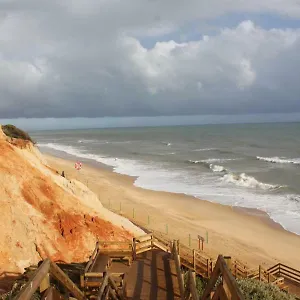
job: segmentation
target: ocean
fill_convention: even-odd
[[[75,130],[51,131],[44,131],[32,132],[31,136],[36,140],[41,151],[58,156],[72,158],[76,161],[87,162],[98,162],[112,167],[115,172],[136,177],[135,185],[144,188],[159,191],[166,191],[190,195],[213,202],[234,206],[259,209],[266,212],[273,220],[279,223],[286,229],[300,235],[300,123],[269,123],[267,124],[245,124],[157,127]]]

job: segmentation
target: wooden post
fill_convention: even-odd
[[[179,256],[180,254],[180,240],[177,240],[177,250]]]
[[[80,277],[80,287],[83,288],[84,288],[84,274],[81,274]]]
[[[261,280],[261,266],[259,264],[259,278],[258,278],[260,282]]]
[[[136,238],[133,238],[133,260],[136,260]]]
[[[200,239],[198,239],[198,248],[200,251]]]
[[[55,263],[51,262],[50,265],[50,274],[63,284],[74,296],[76,298],[79,300],[83,300],[85,297],[81,290],[73,283],[70,279]]]
[[[133,207],[133,220],[135,217],[135,209]]]
[[[229,270],[231,270],[231,256],[224,256],[224,259],[226,263]]]
[[[207,259],[207,277],[209,278],[210,273],[209,272],[209,259]]]
[[[195,271],[196,269],[196,252],[193,248],[193,267]]]

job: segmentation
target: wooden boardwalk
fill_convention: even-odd
[[[151,250],[137,256],[137,260],[134,261],[128,272],[125,276],[125,299],[139,300],[137,299],[146,300],[151,300],[162,299],[167,300],[180,299],[180,294],[174,261],[170,259],[170,254],[159,250]]]
[[[234,278],[251,278],[277,286],[282,289],[298,296],[300,289],[300,271],[280,263],[266,270],[261,265],[257,268],[250,269],[238,260],[232,262],[230,257],[225,258],[220,254],[215,262],[201,252],[182,245],[177,241],[170,241],[151,233],[135,238],[130,242],[98,241],[88,263],[77,275],[80,279],[78,286],[59,267],[48,259],[43,262],[17,296],[15,300],[30,300],[34,292],[39,288],[44,297],[50,293],[57,292],[51,282],[59,281],[64,288],[79,300],[96,299],[100,300],[109,299],[130,300],[185,299],[200,300],[196,287],[196,274],[209,279],[201,299],[222,299],[226,300],[230,299],[243,300],[244,297],[238,287]],[[188,280],[184,283],[184,276]]]

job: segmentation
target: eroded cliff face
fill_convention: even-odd
[[[0,129],[0,203],[1,207],[0,230],[0,272],[23,272],[24,268],[47,257],[57,261],[73,262],[86,261],[93,250],[97,239],[102,240],[130,240],[134,235],[143,234],[143,232],[126,219],[106,210],[99,201],[97,196],[81,183],[75,180],[68,180],[62,177],[49,167],[38,150],[29,142],[7,138]]]

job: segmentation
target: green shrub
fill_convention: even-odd
[[[244,296],[245,300],[296,300],[295,297],[282,291],[276,286],[271,285],[263,282],[259,282],[258,280],[252,279],[246,278],[248,279],[236,279],[239,288],[241,292]],[[207,284],[207,280],[200,277],[196,275],[196,286],[198,293],[200,297],[202,296],[204,291]],[[187,272],[185,275],[185,287],[187,283]],[[220,283],[220,279],[216,282],[216,287]]]
[[[245,300],[294,300],[297,299],[293,296],[282,291],[276,286],[272,285],[253,279],[236,279],[237,283],[241,291],[245,298]]]
[[[4,125],[3,124],[2,129],[6,136],[13,138],[20,139],[32,142],[33,143],[35,143],[27,133],[13,125],[7,124],[9,125]]]

